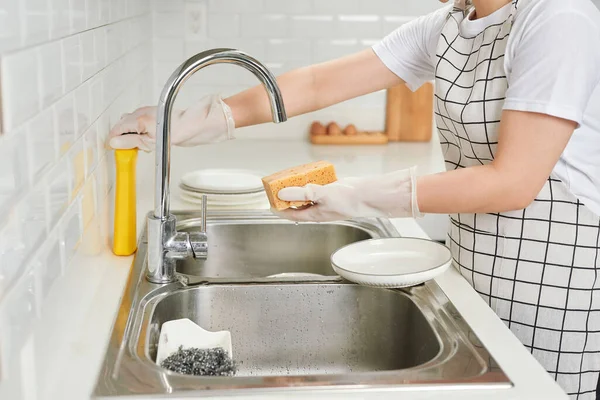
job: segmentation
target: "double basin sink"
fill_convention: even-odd
[[[207,261],[185,260],[177,265],[180,282],[164,285],[150,284],[144,277],[147,244],[143,233],[114,327],[94,394],[97,398],[135,395],[182,396],[257,395],[304,390],[311,393],[335,390],[417,390],[510,388],[511,383],[434,281],[407,289],[378,289],[355,285],[337,276],[330,265],[330,254],[344,245],[365,239],[400,236],[388,220],[372,219],[330,224],[293,223],[275,218],[269,212],[245,211],[234,213],[209,213],[207,224],[209,247]],[[162,323],[187,317],[207,330],[231,330],[233,354],[239,370],[233,377],[200,377],[179,375],[163,369],[154,363]],[[176,213],[179,231],[194,231],[200,228],[200,219],[196,213]]]

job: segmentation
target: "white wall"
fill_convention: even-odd
[[[172,0],[153,0],[154,36],[154,93],[157,98],[166,80],[175,68],[189,56],[210,48],[229,47],[245,51],[267,65],[275,75],[303,66],[328,60],[367,48],[402,24],[417,16],[430,12],[442,5],[436,0],[240,0],[198,0],[194,1]],[[336,120],[341,123],[355,123],[361,129],[383,129],[385,93],[379,92],[346,102],[323,111],[290,120],[284,126],[266,125],[244,129],[243,137],[283,137],[291,139],[302,137],[313,119]],[[199,72],[184,85],[177,102],[177,106],[185,106],[209,93],[232,94],[259,83],[253,75],[239,67],[226,65],[216,65]]]
[[[151,26],[150,3],[145,0],[2,0],[0,4],[0,43],[1,129],[0,142],[0,399],[35,398],[35,390],[42,394],[44,385],[33,385],[36,380],[43,381],[43,370],[36,375],[36,351],[31,333],[32,324],[44,314],[44,301],[57,279],[74,272],[67,268],[74,252],[81,249],[82,233],[90,231],[107,238],[107,222],[93,218],[107,206],[107,195],[113,183],[112,154],[105,149],[104,140],[112,123],[123,113],[151,100]],[[53,346],[40,339],[37,347]]]

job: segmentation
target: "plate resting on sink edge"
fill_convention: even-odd
[[[334,252],[331,257],[332,268],[343,278],[361,285],[382,288],[401,288],[413,286],[429,281],[447,270],[452,261],[450,250],[445,246],[433,241],[419,238],[402,237],[400,238],[384,238],[364,240],[347,245]]]

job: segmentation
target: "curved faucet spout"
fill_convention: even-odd
[[[146,279],[153,283],[162,284],[176,281],[176,260],[189,257],[207,258],[208,241],[205,229],[199,234],[177,233],[175,216],[170,215],[170,147],[171,143],[170,127],[172,108],[179,90],[189,77],[204,67],[215,64],[226,63],[238,65],[252,72],[262,83],[266,90],[270,100],[273,122],[279,123],[287,120],[283,99],[275,78],[266,67],[249,55],[233,49],[213,49],[195,55],[179,66],[169,78],[160,96],[157,113],[157,129],[155,171],[155,206],[153,215],[148,216],[147,225],[148,246]],[[206,197],[203,197],[202,220],[206,221]]]
[[[170,174],[170,125],[172,106],[181,87],[191,75],[203,68],[210,65],[222,63],[234,64],[242,67],[253,73],[263,85],[268,95],[270,102],[273,122],[278,123],[285,122],[287,118],[282,95],[277,84],[276,79],[266,67],[248,54],[237,50],[223,48],[225,49],[212,49],[193,56],[178,67],[169,78],[160,96],[157,114],[156,166],[155,189],[155,203],[154,216],[158,219],[165,220],[169,214]]]

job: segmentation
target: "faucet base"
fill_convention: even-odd
[[[148,238],[148,253],[146,277],[149,282],[160,284],[171,283],[177,280],[175,273],[175,260],[171,258],[167,257],[168,250],[166,246],[176,235],[176,219],[173,215],[169,214],[166,219],[161,219],[150,215],[147,220]]]

